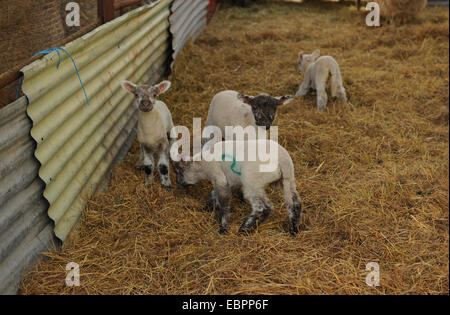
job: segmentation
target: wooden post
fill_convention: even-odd
[[[356,4],[357,10],[361,10],[360,9],[361,0],[356,0]]]
[[[115,0],[98,0],[98,14],[102,21],[102,23],[106,23],[114,19],[115,18],[114,1]]]

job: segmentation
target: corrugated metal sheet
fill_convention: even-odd
[[[53,238],[53,224],[47,215],[48,203],[43,197],[44,183],[38,178],[39,163],[34,156],[35,142],[30,136],[31,120],[26,116],[27,99],[23,97],[0,110],[0,294],[12,294],[16,292],[21,279],[23,270],[29,267],[35,260],[39,253],[47,249]]]
[[[132,104],[134,99],[120,87],[120,81],[126,79],[138,82],[148,82],[154,80],[164,69],[169,56],[169,11],[170,0],[162,0],[152,8],[145,6],[128,13],[98,28],[92,32],[68,44],[64,48],[74,57],[90,101],[90,107],[86,103],[85,98],[71,60],[62,53],[62,64],[57,68],[58,54],[53,52],[23,69],[24,76],[23,91],[28,97],[30,104],[27,111],[33,122],[31,134],[37,143],[35,155],[41,164],[39,175],[46,185],[44,195],[50,204],[48,215],[55,221],[55,235],[64,241],[78,220],[87,200],[96,190],[129,138],[137,120],[136,108]]]
[[[172,13],[170,17],[170,22],[171,26],[170,28],[173,38],[173,53],[172,57],[174,61],[187,42],[191,39],[194,39],[204,28],[207,22],[207,8],[209,4],[209,0],[174,0],[171,9]]]

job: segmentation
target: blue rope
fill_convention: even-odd
[[[16,95],[16,101],[19,98],[21,89],[23,76],[20,76],[18,80],[18,83]]]
[[[232,163],[231,168],[232,172],[240,176],[241,176],[241,172],[235,169],[237,164],[235,157],[232,155],[227,154],[223,154],[222,157],[222,161],[225,161],[226,158],[232,159]]]
[[[55,51],[58,53],[59,59],[57,66],[58,69],[61,63],[61,55],[60,50],[61,50],[67,54],[70,58],[72,61],[78,77],[85,96],[87,104],[90,105],[90,103],[86,92],[85,87],[81,79],[78,68],[77,67],[74,59],[64,48],[60,47],[56,47],[48,50],[44,50],[35,54],[33,57],[38,55],[40,54],[44,55],[49,54],[54,51]]]

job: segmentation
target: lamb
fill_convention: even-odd
[[[242,126],[243,128],[250,126],[256,127],[261,126],[269,129],[275,118],[277,108],[282,105],[288,104],[294,98],[290,96],[273,97],[267,94],[261,94],[257,96],[250,96],[239,93],[235,91],[228,90],[220,92],[214,96],[211,102],[206,122],[206,126],[216,126],[221,129],[223,135],[225,135],[225,126]]]
[[[421,11],[425,8],[427,4],[427,0],[376,0],[380,7],[380,15],[388,20],[398,20],[402,22],[413,18]]]
[[[330,76],[331,92],[332,97],[337,97],[338,100],[343,103],[347,103],[346,91],[343,86],[341,72],[338,64],[334,58],[330,56],[323,56],[319,58],[320,54],[320,50],[316,50],[311,54],[305,54],[302,52],[299,53],[298,63],[300,72],[304,75],[304,79],[295,96],[305,96],[311,89],[315,89],[317,93],[317,108],[320,110],[324,110],[327,104],[328,99],[326,91],[326,87],[328,79]]]
[[[252,214],[243,222],[238,233],[246,233],[252,231],[256,225],[264,222],[271,212],[273,208],[265,192],[265,187],[281,179],[283,186],[284,197],[289,215],[291,236],[298,233],[298,226],[301,219],[301,200],[297,191],[294,173],[294,165],[288,152],[275,141],[264,139],[243,141],[221,141],[214,144],[214,155],[218,147],[222,149],[217,152],[226,152],[222,157],[209,160],[204,159],[196,161],[195,156],[191,162],[187,157],[178,156],[178,161],[174,160],[173,165],[178,185],[183,186],[193,185],[202,180],[207,180],[213,184],[205,209],[212,211],[214,207],[218,216],[220,226],[219,234],[227,233],[227,227],[232,189],[240,189],[244,198],[252,205]],[[250,151],[257,152],[262,144],[263,149],[277,150],[273,161],[263,162],[263,158],[257,156],[253,159],[248,158]],[[232,151],[226,149],[229,145],[245,156],[242,160],[237,161]],[[272,168],[261,171],[261,167],[266,166],[273,162]],[[209,145],[208,141],[203,150]]]
[[[140,158],[136,166],[136,168],[145,170],[146,174],[145,182],[148,187],[153,180],[154,162],[154,153],[159,152],[158,170],[160,175],[161,185],[166,188],[171,188],[171,184],[169,170],[169,152],[170,146],[169,142],[170,136],[170,132],[174,125],[173,124],[171,113],[164,102],[157,100],[158,96],[164,93],[171,87],[171,81],[164,81],[156,85],[137,85],[128,81],[122,81],[121,84],[124,89],[134,95],[136,99],[136,104],[139,110],[138,126],[137,131],[137,138],[140,144]]]

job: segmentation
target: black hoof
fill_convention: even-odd
[[[293,228],[289,228],[291,229],[289,231],[291,236],[295,236],[297,235],[299,231],[297,227]]]
[[[153,166],[151,165],[148,165],[144,166],[145,173],[149,176],[151,176],[153,172]]]
[[[225,235],[229,233],[228,232],[226,228],[221,227],[219,230],[219,234],[221,235]]]

